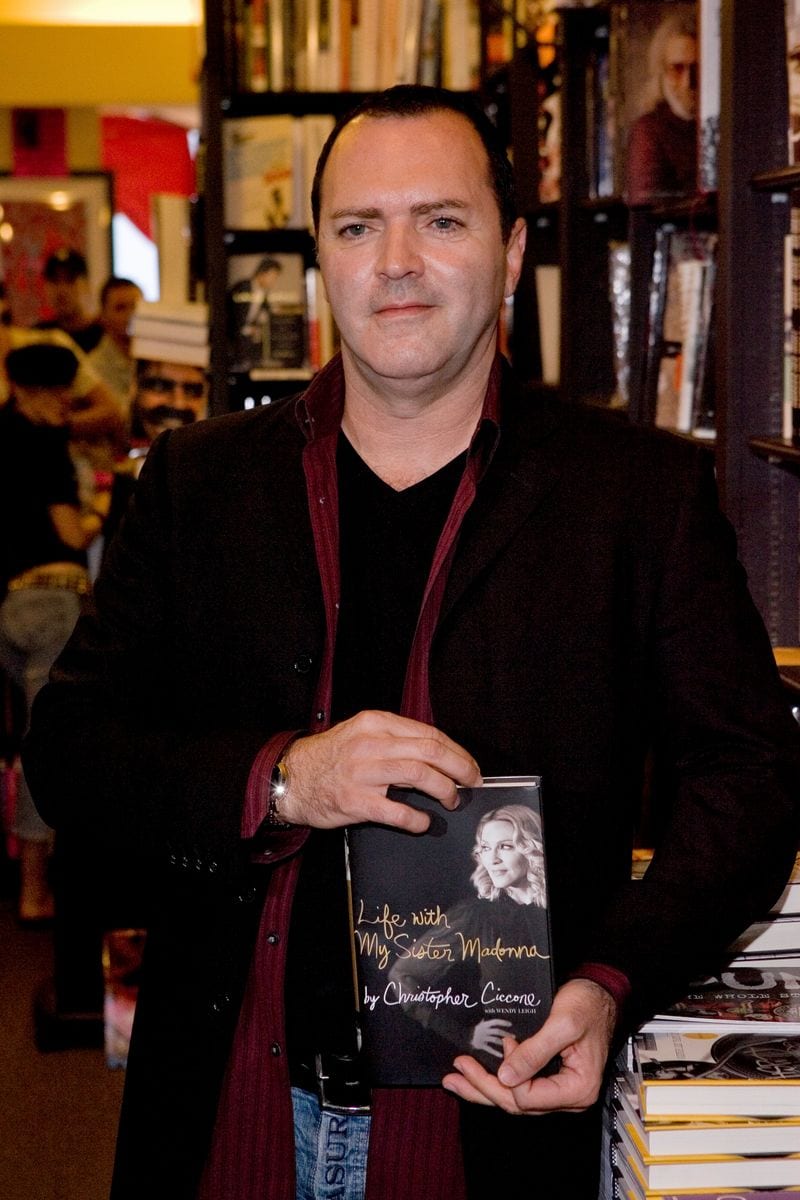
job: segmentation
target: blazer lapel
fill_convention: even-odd
[[[561,474],[556,446],[564,444],[557,435],[562,424],[560,408],[535,396],[513,392],[503,396],[500,439],[493,458],[481,482],[473,505],[464,522],[450,573],[440,614],[440,624],[472,583],[506,547],[523,523],[536,519],[545,499],[558,484]],[[543,518],[542,533],[547,534]]]

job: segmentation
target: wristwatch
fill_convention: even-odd
[[[288,787],[288,773],[285,759],[280,759],[273,768],[270,779],[267,812],[265,822],[270,829],[281,830],[287,830],[293,827],[281,819],[280,815],[279,806],[282,799],[286,794]]]

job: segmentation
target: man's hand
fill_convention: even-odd
[[[367,710],[323,733],[297,739],[286,753],[287,789],[279,804],[280,818],[288,823],[319,828],[331,828],[370,821],[414,832],[424,832],[429,824],[429,816],[386,796],[388,786],[410,787],[425,792],[452,810],[456,805],[456,786],[478,786],[482,781],[478,765],[467,752],[435,727],[390,713]]]
[[[606,990],[592,981],[576,979],[567,982],[557,992],[550,1015],[536,1035],[519,1044],[512,1038],[504,1038],[505,1060],[495,1077],[470,1056],[461,1056],[454,1061],[455,1072],[444,1077],[443,1086],[464,1100],[499,1107],[512,1114],[539,1114],[550,1111],[584,1111],[598,1098],[616,1018],[616,1003]],[[552,1076],[534,1077],[557,1054],[561,1055],[561,1070]]]

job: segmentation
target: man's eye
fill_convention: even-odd
[[[366,225],[363,223],[352,223],[340,229],[340,236],[348,238],[358,238],[366,232]]]
[[[448,231],[456,229],[460,227],[461,223],[452,217],[440,216],[435,218],[433,223],[435,228],[444,231]]]

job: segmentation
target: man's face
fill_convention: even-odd
[[[188,365],[160,363],[150,363],[138,382],[135,406],[147,436],[151,440],[162,430],[193,422],[205,418],[207,411],[207,385],[204,373],[200,368]]]
[[[56,319],[68,326],[72,323],[77,323],[85,318],[86,309],[88,298],[88,280],[84,277],[70,278],[57,276],[54,280],[46,281],[46,292],[48,301],[54,312]]]
[[[274,287],[278,280],[281,272],[275,268],[271,268],[267,270],[258,272],[255,277],[255,284],[258,290],[267,293]]]
[[[437,394],[465,377],[482,356],[494,353],[496,321],[503,296],[511,294],[518,279],[524,245],[524,224],[518,222],[506,248],[502,241],[499,210],[490,180],[486,152],[475,130],[460,114],[443,111],[410,118],[359,118],[344,129],[333,148],[323,177],[318,238],[319,262],[341,338],[345,364],[356,370],[374,391],[410,395]]]
[[[694,38],[683,35],[675,35],[668,39],[665,48],[663,79],[664,96],[673,112],[684,119],[689,120],[695,117],[697,105],[697,46]]]
[[[100,316],[105,329],[113,336],[120,340],[127,336],[130,323],[137,305],[142,300],[142,293],[138,287],[131,285],[121,285],[109,289],[102,306]]]

